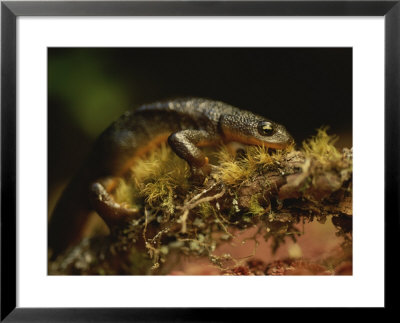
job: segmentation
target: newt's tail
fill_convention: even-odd
[[[64,191],[53,212],[48,225],[48,247],[51,254],[51,260],[53,260],[61,253],[71,246],[78,242],[82,237],[86,222],[88,221],[91,208],[89,200],[89,187],[91,182],[88,174],[83,171],[81,171],[73,178]]]

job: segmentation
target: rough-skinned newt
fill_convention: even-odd
[[[115,186],[116,178],[126,175],[137,159],[145,155],[163,142],[167,142],[177,155],[187,161],[191,168],[194,183],[201,184],[211,170],[208,160],[199,147],[217,145],[221,143],[237,142],[248,145],[258,145],[276,149],[283,149],[292,143],[293,139],[284,126],[245,110],[241,110],[222,102],[196,98],[179,99],[142,106],[135,110],[126,112],[100,135],[86,163],[66,188],[56,206],[49,223],[49,247],[52,251],[53,258],[82,237],[82,230],[91,210],[96,210],[109,226],[130,214],[130,210],[119,206],[109,194]]]

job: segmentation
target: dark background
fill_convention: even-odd
[[[143,104],[170,98],[194,96],[220,100],[243,109],[250,110],[285,125],[299,146],[304,139],[315,134],[317,128],[323,125],[330,125],[329,133],[339,135],[338,147],[352,146],[352,48],[147,48],[48,48],[48,163],[49,205],[50,209],[61,188],[77,169],[89,151],[93,141],[109,124],[125,111]]]

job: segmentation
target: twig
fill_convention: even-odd
[[[186,225],[187,218],[189,214],[189,211],[197,206],[202,203],[209,202],[220,198],[225,194],[226,190],[224,187],[220,192],[212,196],[205,197],[201,199],[191,203],[187,204],[186,205],[182,207],[183,213],[180,219],[180,221],[182,224],[181,233],[185,233],[187,228]],[[213,184],[211,187],[199,194],[194,197],[191,201],[195,200],[199,198],[199,196],[204,195],[206,192],[212,190],[210,189],[216,185],[217,184]]]

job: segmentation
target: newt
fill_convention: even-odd
[[[191,178],[196,185],[201,185],[211,170],[209,161],[200,148],[206,146],[214,146],[223,143],[236,142],[247,145],[258,145],[276,149],[283,149],[293,143],[293,139],[284,126],[263,117],[219,101],[197,98],[179,99],[142,106],[135,110],[126,112],[99,136],[87,161],[65,189],[55,208],[49,223],[48,243],[51,250],[53,259],[67,248],[81,239],[84,226],[92,209],[98,212],[109,227],[138,211],[122,207],[112,199],[110,194],[117,184],[116,178],[125,176],[138,159],[144,156],[162,143],[167,142],[174,152],[188,163],[192,174]]]

